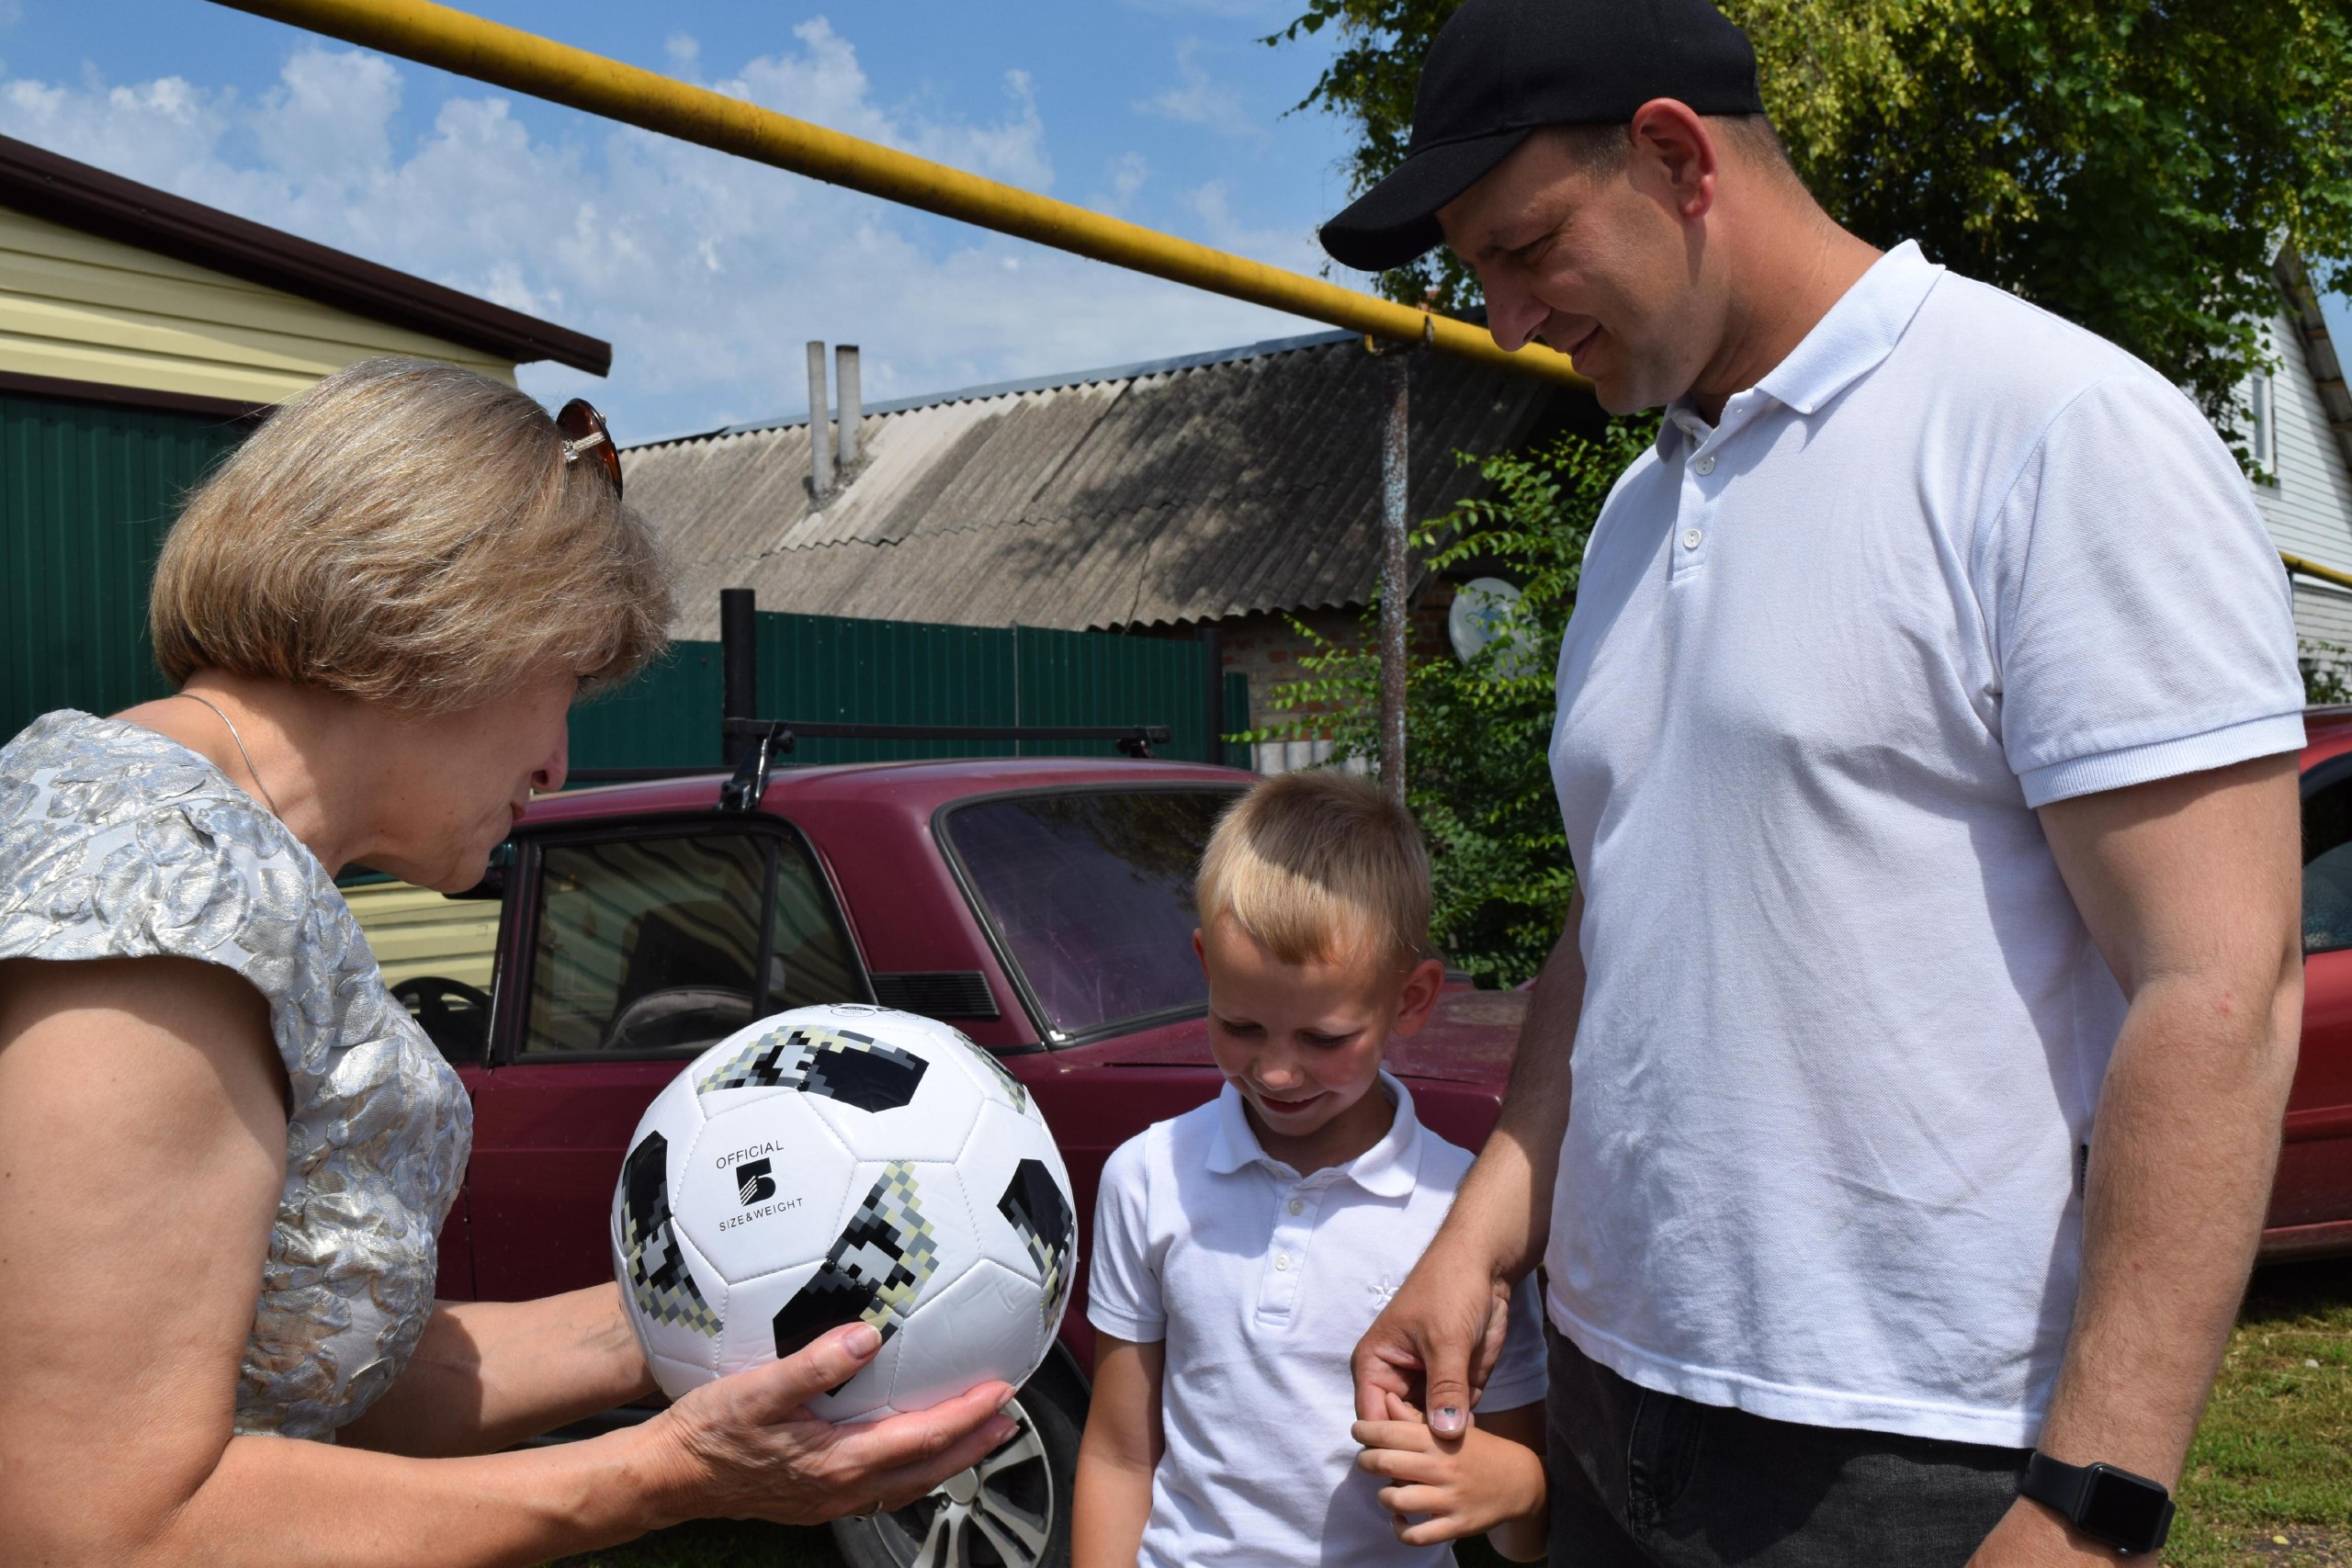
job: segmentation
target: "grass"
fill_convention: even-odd
[[[2265,1269],[2254,1281],[2185,1472],[2180,1495],[2181,1515],[2164,1561],[2176,1568],[2199,1568],[2261,1564],[2268,1568],[2352,1568],[2352,1260],[2334,1260]]]
[[[2253,1283],[2184,1474],[2178,1519],[2163,1560],[2167,1568],[2352,1568],[2352,1259],[2279,1267],[2261,1272]],[[616,1550],[564,1560],[563,1568],[842,1568],[827,1531],[712,1521],[684,1526]],[[1483,1568],[1500,1562],[1476,1542],[1457,1550],[1463,1568]]]

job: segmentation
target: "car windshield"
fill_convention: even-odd
[[[1204,1007],[1206,988],[1190,940],[1196,922],[1193,888],[1199,860],[1217,817],[1236,796],[1230,790],[1104,791],[1016,797],[967,805],[948,816],[945,830],[984,910],[1056,1037],[1068,1039],[1152,1015]]]

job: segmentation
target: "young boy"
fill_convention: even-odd
[[[1447,1541],[1484,1530],[1505,1555],[1526,1560],[1544,1554],[1543,1354],[1532,1291],[1513,1297],[1507,1343],[1466,1439],[1439,1444],[1409,1406],[1392,1405],[1387,1421],[1356,1423],[1350,1359],[1355,1344],[1439,1227],[1473,1156],[1419,1125],[1406,1087],[1380,1067],[1386,1040],[1421,1028],[1443,982],[1442,965],[1426,956],[1430,896],[1427,858],[1411,818],[1368,784],[1335,772],[1306,772],[1263,782],[1225,815],[1198,874],[1196,949],[1208,976],[1211,1049],[1227,1082],[1217,1100],[1130,1139],[1106,1163],[1098,1204],[1088,1316],[1098,1331],[1095,1384],[1078,1465],[1073,1568],[1448,1564]]]

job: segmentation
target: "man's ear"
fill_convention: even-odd
[[[1392,1034],[1409,1036],[1419,1032],[1426,1022],[1442,988],[1445,972],[1442,964],[1434,959],[1426,958],[1418,962],[1408,976],[1400,993]]]
[[[1718,168],[1718,150],[1703,119],[1678,99],[1658,98],[1641,105],[1628,125],[1631,159],[1647,167],[1663,186],[1662,192],[1679,216],[1689,221],[1702,218],[1713,208]]]

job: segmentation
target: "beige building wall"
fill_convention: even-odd
[[[280,402],[346,364],[382,354],[410,355],[454,363],[514,384],[513,365],[469,348],[0,207],[0,371],[259,404]]]

